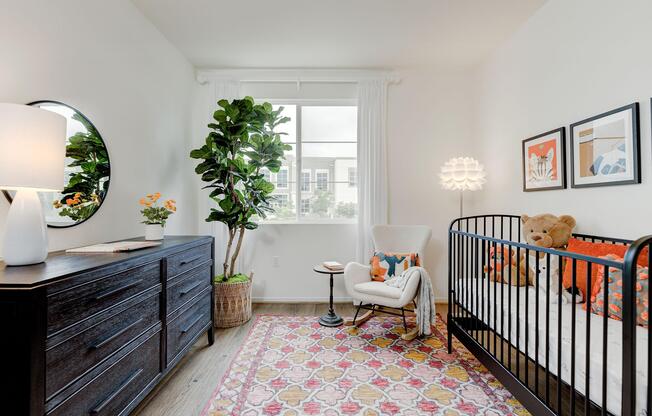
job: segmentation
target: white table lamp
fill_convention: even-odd
[[[460,217],[463,217],[463,191],[474,191],[482,189],[482,185],[486,182],[486,174],[483,165],[473,158],[467,157],[459,157],[448,160],[441,168],[440,181],[443,189],[450,190],[456,190],[460,191]]]
[[[66,119],[60,115],[40,108],[16,104],[0,103],[0,189],[17,191],[10,207],[6,222],[3,246],[3,260],[8,265],[15,266],[39,263],[46,259],[48,247],[47,230],[38,191],[62,191],[64,187],[64,175],[66,144]]]

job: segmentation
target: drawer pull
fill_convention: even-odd
[[[133,373],[115,390],[101,402],[97,406],[90,410],[89,415],[97,415],[108,405],[131,383],[143,372],[143,368],[140,368]]]
[[[110,342],[137,325],[143,321],[143,318],[141,318],[121,329],[113,334],[98,342],[88,347],[92,350],[98,349],[102,347]]]
[[[188,264],[192,263],[204,257],[203,255],[199,255],[197,256],[196,256],[187,260],[184,260],[180,262],[180,266],[184,266]]]
[[[180,291],[180,296],[183,296],[187,294],[196,288],[202,285],[204,283],[202,282],[198,282],[189,287]]]
[[[143,279],[139,279],[134,281],[133,281],[119,287],[105,291],[105,292],[101,293],[95,297],[95,300],[98,301],[128,289],[136,286],[142,283]]]
[[[188,325],[184,327],[181,331],[181,334],[185,334],[186,333],[196,324],[201,320],[202,320],[203,316],[201,315],[195,319]]]

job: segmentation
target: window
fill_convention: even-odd
[[[310,170],[305,170],[305,168],[302,172],[301,179],[301,185],[300,190],[303,192],[310,192],[311,190],[311,174]]]
[[[281,168],[277,174],[277,181],[276,179],[277,185],[276,183],[277,188],[288,188],[288,172],[287,168]]]
[[[354,167],[349,167],[348,170],[348,181],[349,187],[356,187],[357,185],[357,169]]]
[[[328,191],[328,181],[329,173],[326,169],[326,171],[321,170],[316,172],[316,189],[320,191]]]
[[[289,195],[285,194],[278,194],[276,195],[275,196],[275,200],[273,205],[277,208],[286,208],[288,207]]]
[[[302,199],[301,198],[300,213],[302,215],[306,215],[310,213],[310,199],[306,198]]]
[[[352,101],[305,102],[295,101],[265,100],[271,101],[275,108],[284,107],[282,115],[290,117],[291,121],[279,126],[283,141],[293,147],[287,154],[280,171],[275,175],[276,185],[275,195],[287,195],[287,204],[268,217],[267,221],[348,222],[357,218],[357,108]]]

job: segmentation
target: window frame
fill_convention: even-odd
[[[291,168],[287,167],[288,175],[288,186],[285,188],[276,188],[285,191],[286,189],[291,196],[292,190],[291,184],[295,182],[296,188],[295,198],[296,218],[292,220],[263,220],[259,222],[262,224],[269,224],[273,225],[288,224],[357,224],[358,220],[357,216],[351,219],[343,218],[334,218],[320,219],[304,218],[301,213],[301,208],[302,194],[305,193],[311,195],[317,190],[316,178],[318,169],[310,173],[311,179],[315,177],[315,183],[310,185],[310,191],[305,191],[301,189],[303,184],[302,177],[304,170],[303,168],[301,118],[301,108],[308,106],[324,107],[331,106],[351,106],[358,107],[358,100],[353,98],[349,99],[284,99],[280,98],[266,99],[262,98],[257,100],[268,102],[275,106],[295,106],[295,111],[296,135],[294,142],[286,142],[294,147],[295,151],[296,164],[294,176],[290,177]],[[339,143],[355,143],[357,149],[358,143],[358,138],[356,137],[355,141],[328,141],[320,140],[306,142],[309,143],[320,143],[324,144]],[[335,185],[341,182],[330,181],[330,172],[328,172],[329,180],[327,183],[327,190],[330,190],[331,184]],[[343,158],[348,159],[357,160],[357,154],[355,158]],[[348,184],[348,179],[342,183]],[[305,169],[305,171],[310,171],[310,169]]]

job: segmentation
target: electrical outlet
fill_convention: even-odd
[[[272,263],[273,267],[280,267],[280,263],[279,256],[273,256],[273,259]]]

